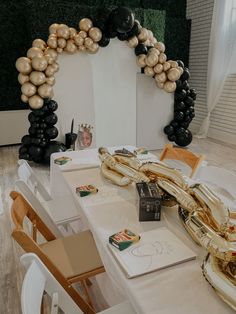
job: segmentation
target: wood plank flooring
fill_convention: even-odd
[[[9,197],[10,191],[14,189],[14,184],[17,178],[17,170],[18,148],[16,145],[11,147],[4,147],[0,148],[0,232],[0,314],[20,314],[20,292],[24,271],[18,259],[23,252],[11,237],[11,228],[10,211],[11,201]],[[198,153],[205,154],[209,164],[220,166],[230,170],[236,173],[236,146],[230,145],[208,139],[194,139],[189,148],[192,151]],[[49,167],[33,164],[32,166],[42,182],[43,182],[47,188],[49,185]],[[104,308],[104,301],[98,291],[95,291],[99,310]],[[155,152],[159,155],[159,150]]]

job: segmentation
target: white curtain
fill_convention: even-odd
[[[233,47],[231,35],[231,16],[233,9],[233,4],[234,0],[214,0],[214,6],[213,13],[209,47],[208,61],[207,84],[207,115],[203,121],[199,131],[196,137],[200,138],[204,138],[207,136],[210,124],[210,117],[212,112],[217,104],[223,88],[228,73]]]

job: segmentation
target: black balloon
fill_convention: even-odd
[[[169,141],[174,141],[172,142],[176,141],[176,136],[173,134],[169,135],[168,136]]]
[[[41,139],[45,138],[44,134],[40,133],[38,133],[34,136],[37,138]]]
[[[41,139],[34,137],[36,138],[32,138],[31,142],[33,143],[31,144],[38,145],[39,145],[41,141]]]
[[[41,129],[45,129],[47,126],[47,124],[45,123],[40,123],[40,127]]]
[[[175,93],[175,100],[180,101],[184,100],[186,96],[186,91],[183,89],[179,90],[178,89]]]
[[[108,23],[108,24],[107,26],[104,34],[109,38],[115,38],[117,35],[117,31],[114,26],[113,24]]]
[[[184,64],[183,61],[179,60],[177,60],[178,65],[183,68],[184,68]]]
[[[31,156],[33,161],[38,162],[42,161],[41,160],[43,151],[41,147],[33,145],[29,148],[29,153]]]
[[[184,68],[184,71],[182,75],[181,76],[181,80],[184,81],[188,80],[190,77],[190,73],[188,69],[189,68]]]
[[[100,47],[104,47],[108,46],[108,45],[110,42],[110,38],[105,36],[104,34],[103,34],[101,39],[98,43]]]
[[[117,33],[117,38],[122,41],[124,41],[128,40],[129,36],[128,33]]]
[[[127,33],[125,33],[129,36],[127,37],[130,38],[134,36],[138,36],[138,34],[139,34],[141,30],[141,26],[139,22],[137,21],[135,21],[133,26],[131,30]]]
[[[176,128],[180,125],[179,124],[177,121],[173,120],[172,120],[170,124],[175,128]]]
[[[182,90],[183,89],[182,85],[182,81],[180,80],[178,80],[174,83],[176,83],[176,92],[178,90]]]
[[[194,112],[194,108],[195,107],[191,106],[188,108],[190,112]]]
[[[30,145],[31,143],[31,137],[28,135],[24,135],[26,136],[23,136],[21,140],[22,144],[26,145]]]
[[[30,160],[30,155],[27,153],[21,153],[23,154],[19,154],[19,159]]]
[[[47,109],[52,112],[57,110],[58,106],[57,102],[54,100],[50,100],[49,104],[48,102],[47,105]]]
[[[134,16],[133,12],[129,9],[125,7],[121,7],[114,9],[111,13],[109,19],[112,24],[116,30],[116,31],[120,33],[124,33],[130,31],[132,28],[134,24]]]
[[[189,90],[190,87],[188,81],[183,81],[182,84],[183,89],[188,90]]]
[[[189,96],[188,96],[184,99],[185,105],[186,103],[189,107],[192,106],[192,105],[194,102],[193,98]]]
[[[187,114],[184,118],[184,121],[190,123],[192,120],[193,119],[189,116]]]
[[[45,147],[48,143],[48,141],[44,138],[39,139],[40,141],[39,146],[41,147]]]
[[[31,135],[35,135],[37,132],[37,131],[33,126],[29,126],[31,127],[28,129],[29,134]]]
[[[54,113],[51,114],[45,117],[44,121],[49,125],[53,125],[57,123],[58,119],[56,114]]]
[[[189,145],[192,141],[192,133],[188,130],[184,131],[186,132],[184,137],[177,137],[175,141],[176,144],[183,147]]]
[[[135,48],[135,55],[137,56],[141,54],[147,54],[148,51],[146,46],[143,44],[138,44]]]
[[[180,101],[182,102],[175,102],[174,106],[174,110],[177,111],[181,111],[185,109],[185,105],[184,102]]]
[[[38,127],[39,129],[40,125],[38,122],[35,122],[31,124],[32,127],[37,129]]]
[[[44,130],[42,129],[37,129],[36,132],[38,134],[43,134],[44,132]]]
[[[177,111],[176,113],[175,111],[174,118],[175,120],[179,121],[183,120],[184,116],[184,113],[181,111]]]
[[[195,101],[196,99],[197,94],[195,90],[195,89],[190,89],[190,95]]]
[[[39,116],[39,117],[44,115],[45,114],[45,110],[43,106],[42,108],[38,109],[33,109],[33,112],[35,116]]]
[[[190,112],[189,116],[192,120],[195,116],[195,113],[194,112]]]
[[[183,123],[182,121],[180,125],[182,125],[180,126],[186,129],[188,128],[189,124],[190,123],[183,121]]]
[[[51,141],[46,145],[43,158],[43,162],[49,164],[50,164],[50,157],[52,153],[58,152],[62,152],[66,151],[66,147],[63,143],[56,141]]]
[[[28,147],[23,145],[19,148],[19,154],[21,154],[28,153]]]
[[[166,125],[168,126],[164,127],[164,133],[168,135],[170,135],[174,133],[174,127],[171,125]]]
[[[52,126],[45,130],[45,134],[48,138],[52,139],[55,139],[58,135],[58,131],[56,127]]]
[[[177,137],[180,137],[185,136],[186,132],[185,128],[181,127],[178,129],[177,129],[175,133]]]
[[[35,116],[34,112],[30,112],[28,116],[28,119],[30,123],[33,123],[38,121],[40,119],[36,116]]]

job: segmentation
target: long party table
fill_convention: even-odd
[[[60,153],[53,154],[51,158],[51,194],[55,197],[70,193],[73,198],[84,221],[92,232],[107,273],[113,283],[131,302],[137,313],[152,314],[207,314],[211,313],[218,314],[231,314],[235,312],[218,297],[216,293],[203,277],[201,269],[201,263],[207,251],[196,245],[184,228],[179,220],[176,208],[166,208],[162,210],[162,218],[160,222],[138,222],[138,200],[135,185],[124,187],[115,186],[101,176],[98,157],[96,148],[85,151]],[[137,233],[166,226],[197,254],[197,259],[176,265],[128,280],[125,275],[108,249],[108,239],[110,235],[123,229],[127,228]],[[81,198],[76,193],[76,187],[87,184],[91,184],[97,187],[100,192]],[[68,156],[73,160],[64,166],[59,166],[54,163],[54,159],[61,156]],[[155,159],[154,155],[149,154],[146,158]],[[134,150],[132,146],[125,146],[128,150]],[[112,148],[111,152],[118,148]]]

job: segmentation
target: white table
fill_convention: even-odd
[[[68,187],[82,214],[92,232],[107,273],[115,284],[131,302],[137,313],[155,314],[207,314],[209,313],[220,314],[236,313],[222,301],[203,277],[200,266],[203,258],[206,252],[195,244],[185,230],[178,219],[176,210],[170,209],[163,211],[162,220],[159,222],[144,222],[140,223],[138,219],[136,190],[134,186],[124,187],[118,187],[113,185],[104,179],[100,174],[100,170],[98,167],[87,169],[81,169],[81,167],[57,166],[53,165],[53,158],[66,154],[54,154],[52,157],[52,180],[56,171],[58,180],[55,185],[51,185],[55,192],[59,182],[64,182],[64,188]],[[196,252],[198,256],[197,260],[184,263],[132,279],[127,279],[114,259],[107,247],[108,237],[112,234],[125,228],[129,228],[133,231],[138,233],[160,227],[161,226],[167,226],[192,249]],[[96,194],[81,198],[75,193],[75,187],[86,184],[94,184],[100,191]],[[90,161],[90,165],[99,164],[95,150],[90,151],[67,153],[71,157],[77,159],[79,155],[87,156]]]

